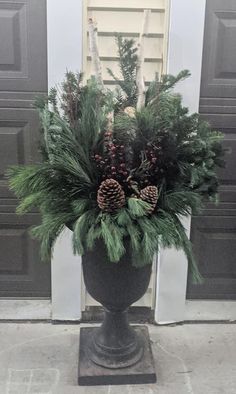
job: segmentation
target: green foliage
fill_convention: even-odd
[[[49,97],[38,97],[35,104],[39,111],[42,129],[43,142],[42,149],[44,162],[33,165],[13,167],[8,170],[9,185],[20,201],[17,211],[20,215],[37,207],[42,215],[42,223],[32,229],[32,235],[41,241],[41,251],[44,259],[49,259],[55,240],[67,225],[73,232],[73,248],[75,253],[83,254],[94,248],[97,239],[102,239],[106,245],[109,262],[118,263],[125,252],[126,240],[130,241],[134,264],[138,267],[152,262],[154,254],[162,247],[173,247],[183,250],[189,262],[189,267],[195,281],[201,280],[192,252],[191,243],[179,218],[184,215],[199,213],[205,199],[216,199],[218,184],[216,168],[224,165],[221,133],[211,130],[210,126],[196,114],[189,115],[187,108],[183,107],[180,95],[174,93],[176,83],[186,78],[190,73],[185,70],[175,76],[168,75],[154,80],[147,89],[145,107],[138,111],[133,110],[131,114],[124,110],[128,106],[135,106],[137,99],[136,81],[137,51],[133,41],[124,39],[118,35],[117,40],[121,71],[123,80],[119,81],[110,69],[109,72],[118,83],[119,89],[114,94],[99,87],[93,78],[86,85],[82,85],[82,75],[67,72],[59,93],[54,89],[50,90]],[[124,190],[127,203],[120,209],[111,213],[102,212],[97,205],[97,192],[101,183],[108,175],[108,169]],[[151,213],[151,205],[140,198],[140,191],[147,186],[156,186],[158,190],[158,199],[155,210]],[[108,130],[108,115],[114,111],[113,131]]]
[[[42,220],[42,223],[38,226],[33,227],[31,230],[31,235],[36,238],[40,240],[41,244],[41,255],[43,260],[49,260],[50,258],[54,243],[59,234],[61,233],[71,215],[70,213],[63,213],[57,212],[57,214],[55,215],[44,213]]]
[[[108,72],[114,79],[120,87],[122,92],[124,93],[124,97],[119,97],[118,102],[120,102],[123,107],[130,106],[135,106],[137,99],[136,75],[137,61],[137,50],[134,40],[124,39],[119,33],[116,38],[118,50],[118,55],[120,60],[119,64],[121,73],[123,79],[121,80],[116,76],[114,74],[112,70],[108,67]]]
[[[66,118],[70,122],[71,127],[75,128],[78,117],[80,110],[80,105],[81,95],[83,90],[82,85],[82,81],[83,77],[82,73],[75,74],[71,72],[67,71],[65,77],[65,79],[62,83],[61,90],[62,88],[61,101],[61,106]],[[54,91],[54,95],[51,94],[50,101],[54,106],[54,113],[59,111],[57,110],[55,111],[58,107],[57,93],[58,92]]]
[[[134,198],[129,198],[128,201],[128,205],[129,211],[131,215],[133,218],[140,217],[141,217],[148,214],[148,209],[150,209],[150,204],[140,199]]]
[[[202,203],[201,196],[198,194],[192,191],[188,190],[183,190],[179,191],[169,192],[163,195],[163,200],[160,204],[161,208],[168,212],[185,216],[193,214],[199,214],[200,212],[201,207]]]
[[[116,140],[126,144],[127,143],[129,143],[136,138],[137,128],[137,123],[136,119],[133,119],[123,112],[119,112],[121,113],[118,113],[114,120],[114,129],[113,134],[114,132],[114,137]]]
[[[125,253],[125,249],[123,243],[123,233],[122,228],[118,227],[110,217],[110,216],[106,215],[105,217],[101,219],[101,235],[104,241],[107,248],[108,254],[108,256],[111,262],[119,262],[121,256]]]
[[[96,220],[95,214],[93,210],[88,210],[82,213],[81,209],[81,213],[76,222],[75,221],[73,236],[73,245],[75,253],[77,252],[82,255],[85,251],[86,247],[85,239],[89,229],[91,225],[93,225],[95,218]]]
[[[190,76],[190,74],[188,70],[183,70],[176,75],[178,76],[169,75],[171,74],[163,75],[162,75],[160,81],[158,75],[156,75],[155,80],[151,82],[147,90],[146,95],[146,105],[149,104],[156,105],[158,102],[161,94],[169,91],[176,86],[177,83],[184,80],[185,79]]]

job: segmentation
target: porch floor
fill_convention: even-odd
[[[0,326],[0,394],[106,394],[170,394],[236,394],[236,324],[190,324],[174,326],[155,326],[149,325],[149,329],[156,366],[158,383],[147,385],[115,386],[81,387],[77,386],[78,351],[80,327],[86,325],[53,325],[49,323],[22,323],[16,324],[3,322]]]

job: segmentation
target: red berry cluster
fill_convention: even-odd
[[[104,133],[104,152],[101,154],[95,154],[94,158],[97,166],[101,171],[103,179],[112,178],[117,180],[123,183],[127,178],[129,174],[126,163],[125,146],[117,143],[117,141],[113,137],[113,133],[108,131]]]
[[[157,147],[149,146],[148,145],[145,151],[146,157],[148,161],[150,166],[150,170],[155,171],[157,168],[157,164],[159,156],[159,150],[161,150]]]
[[[139,180],[139,182],[142,187],[146,187],[147,185],[151,185],[155,184],[160,176],[161,176],[162,168],[160,168],[160,165],[162,161],[162,151],[161,147],[159,147],[151,145],[147,145],[144,151],[146,161],[148,165],[147,164],[146,172],[145,170]]]

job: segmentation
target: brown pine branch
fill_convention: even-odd
[[[137,93],[137,110],[140,110],[145,104],[145,93],[146,93],[144,77],[144,70],[143,72],[144,66],[144,42],[148,32],[148,24],[151,12],[151,10],[144,10],[143,23],[141,32],[139,38],[138,48],[137,59],[137,73],[136,77]]]
[[[91,19],[93,18],[89,18],[88,24],[89,34],[89,38],[90,50],[92,62],[92,75],[94,75],[98,83],[103,90],[104,86],[102,75],[101,61],[100,61],[98,48],[97,31],[96,23]]]

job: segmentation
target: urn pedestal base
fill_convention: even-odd
[[[91,328],[81,328],[80,333],[79,367],[79,374],[78,383],[82,386],[105,385],[139,384],[156,383],[156,376],[154,362],[149,337],[148,328],[144,326],[135,326],[134,329],[138,337],[142,338],[143,344],[143,353],[142,358],[133,365],[128,367],[113,369],[115,368],[108,368],[100,366],[93,362],[89,356],[89,349],[92,337],[94,336],[99,329],[99,327]]]

